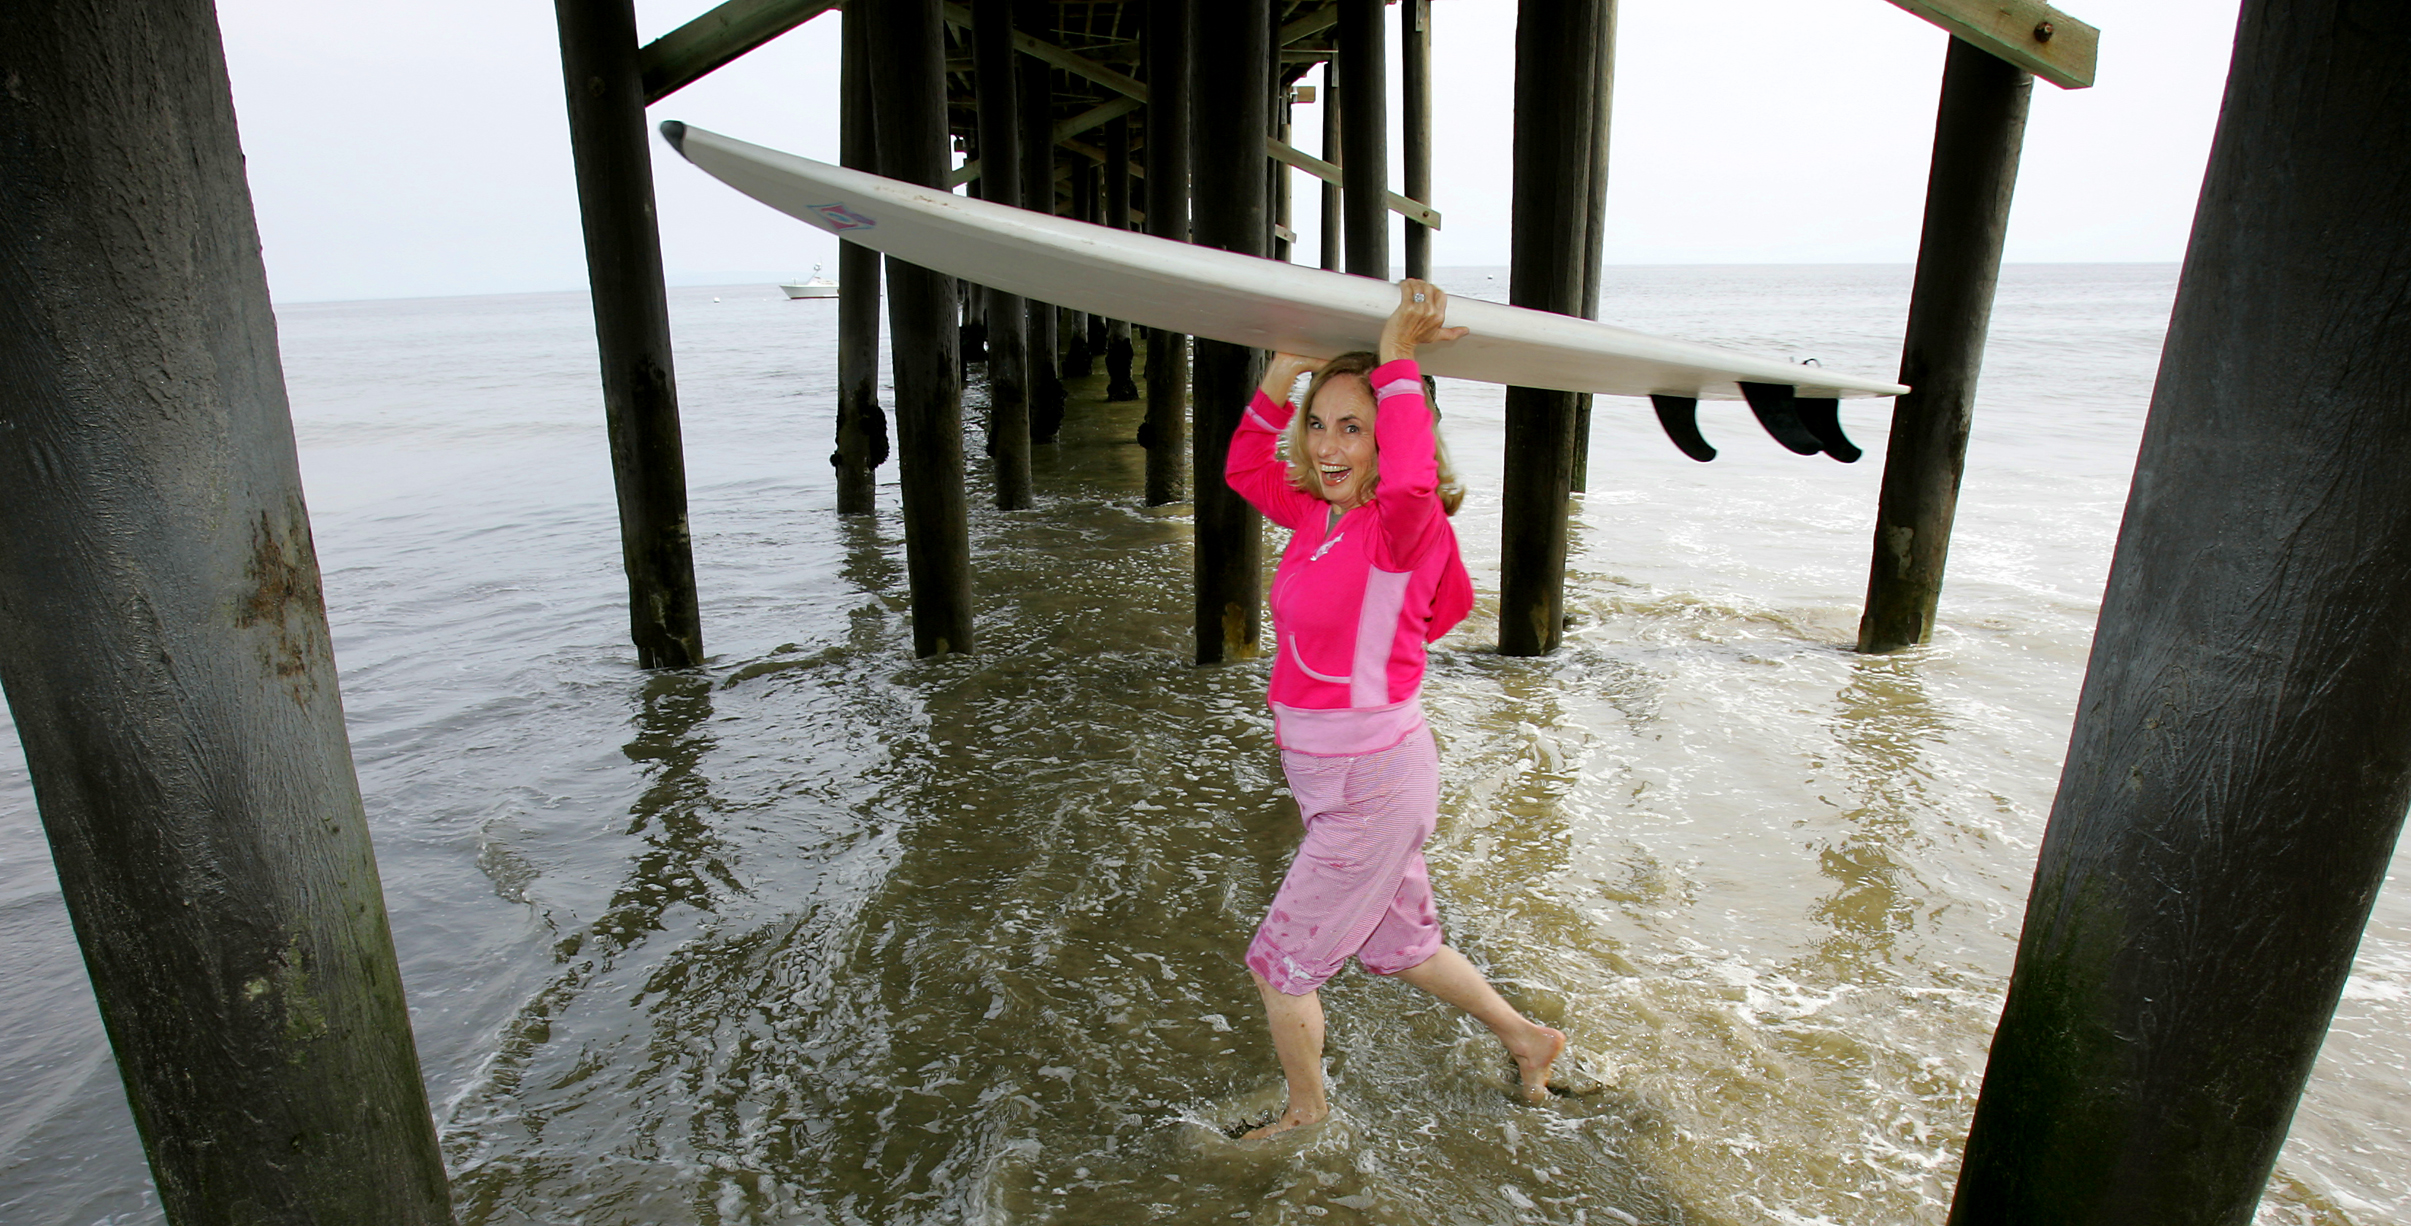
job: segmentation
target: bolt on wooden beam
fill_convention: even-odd
[[[1942,28],[1973,45],[2064,89],[2082,89],[2094,84],[2099,30],[2038,0],[1891,0],[1895,5]]]

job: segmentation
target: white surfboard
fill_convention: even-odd
[[[1208,248],[985,202],[803,158],[672,121],[662,124],[663,135],[688,161],[753,198],[823,230],[926,268],[1014,294],[1144,326],[1264,349],[1322,358],[1373,347],[1397,302],[1397,288],[1384,282]],[[1802,400],[1895,396],[1909,389],[1890,381],[1650,335],[1598,322],[1464,298],[1452,298],[1446,322],[1472,329],[1464,339],[1425,346],[1416,355],[1427,374],[1556,390],[1681,399],[1743,399],[1743,382],[1789,387]]]

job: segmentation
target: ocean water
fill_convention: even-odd
[[[839,519],[830,474],[834,310],[757,285],[672,293],[708,668],[649,677],[632,667],[587,308],[582,294],[283,306],[282,341],[354,746],[460,1220],[467,1223],[1174,1222],[1940,1223],[2059,766],[2175,282],[2173,266],[2031,266],[2004,277],[1936,642],[1894,657],[1852,654],[1885,427],[1882,407],[1846,402],[1843,421],[1870,458],[1852,467],[1782,452],[1737,405],[1702,406],[1714,464],[1679,456],[1638,402],[1601,401],[1570,565],[1566,648],[1542,661],[1495,655],[1499,390],[1443,381],[1446,434],[1475,492],[1457,524],[1483,603],[1434,653],[1426,699],[1443,746],[1443,818],[1428,853],[1450,936],[1528,1011],[1567,1030],[1600,1092],[1522,1108],[1489,1036],[1401,985],[1346,971],[1326,992],[1336,1122],[1294,1140],[1242,1148],[1220,1126],[1277,1100],[1278,1076],[1239,954],[1296,840],[1261,701],[1264,664],[1190,667],[1186,508],[1143,508],[1134,406],[1084,404],[1037,462],[1038,508],[1001,514],[972,474],[979,654],[912,660],[891,465],[878,517]],[[47,858],[20,754],[0,758],[0,1221],[148,1223],[159,1215]],[[2262,1210],[2262,1223],[2410,1223],[2411,900],[2388,886]],[[1603,315],[1621,324],[1881,374],[1896,368],[1907,268],[1615,268]],[[1449,269],[1451,293],[1503,298],[1504,269]]]

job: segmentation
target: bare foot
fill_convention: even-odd
[[[1286,1110],[1277,1120],[1244,1133],[1239,1139],[1245,1141],[1265,1139],[1301,1127],[1321,1122],[1329,1117],[1328,1105],[1319,1110],[1310,1112],[1294,1109]]]
[[[1547,1026],[1534,1025],[1524,1043],[1510,1048],[1520,1074],[1524,1096],[1527,1103],[1536,1104],[1547,1101],[1549,1097],[1548,1081],[1553,1063],[1564,1051],[1567,1045],[1567,1037],[1563,1032]]]

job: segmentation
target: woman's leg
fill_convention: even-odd
[[[1277,1054],[1287,1085],[1287,1104],[1281,1116],[1269,1124],[1246,1133],[1242,1139],[1260,1139],[1327,1118],[1329,1111],[1321,1067],[1325,1033],[1324,1016],[1317,991],[1294,996],[1280,991],[1259,974],[1250,972],[1263,998]]]
[[[1453,948],[1443,945],[1429,958],[1410,968],[1394,972],[1395,976],[1472,1015],[1490,1029],[1508,1049],[1518,1067],[1526,1100],[1535,1103],[1545,1101],[1550,1067],[1566,1046],[1566,1036],[1560,1031],[1530,1021],[1509,1005],[1477,970]],[[1319,1008],[1316,1029],[1319,1038]]]

